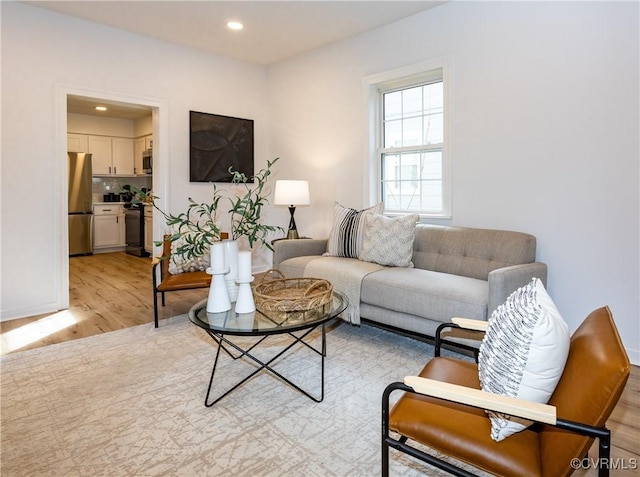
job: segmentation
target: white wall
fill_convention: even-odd
[[[633,361],[640,364],[639,197],[638,3],[632,2],[503,2],[452,2],[415,16],[266,69],[201,53],[13,2],[2,2],[2,318],[9,318],[53,310],[57,304],[55,255],[59,240],[56,216],[60,215],[54,172],[64,158],[55,156],[57,114],[55,96],[59,84],[154,100],[164,108],[167,136],[159,148],[166,154],[169,209],[180,211],[189,195],[202,199],[210,192],[206,184],[188,184],[188,113],[190,109],[254,119],[258,165],[269,157],[281,156],[276,178],[309,178],[313,205],[296,211],[297,226],[304,235],[327,236],[334,199],[354,207],[363,206],[368,192],[366,104],[363,77],[446,55],[453,64],[453,224],[463,226],[491,227],[526,231],[538,236],[539,259],[549,264],[549,291],[573,329],[593,308],[610,305]],[[270,222],[287,224],[287,208],[274,208]]]
[[[309,179],[313,205],[296,213],[298,228],[305,234],[320,237],[328,235],[331,222],[331,205],[335,199],[351,207],[365,206],[368,189],[366,104],[362,81],[370,75],[444,56],[452,59],[453,93],[453,225],[507,229],[529,232],[538,237],[538,259],[549,264],[549,290],[573,330],[593,309],[607,304],[612,309],[632,361],[640,364],[639,235],[639,3],[589,2],[452,2],[407,19],[269,68],[269,95],[272,151],[295,162],[287,173],[292,178]]]
[[[145,116],[134,121],[134,138],[145,136],[153,133],[153,125],[151,116]]]
[[[66,221],[66,203],[59,190],[66,174],[66,155],[57,153],[59,130],[66,132],[66,114],[61,119],[57,97],[61,88],[104,92],[107,98],[117,97],[148,98],[152,103],[161,105],[166,138],[155,138],[166,163],[167,184],[159,184],[159,196],[169,196],[168,211],[181,212],[189,196],[201,201],[209,197],[211,190],[209,184],[189,184],[189,109],[255,120],[256,165],[261,168],[266,162],[267,138],[266,68],[211,55],[50,12],[17,2],[1,2],[2,64],[2,320],[56,310],[60,305],[60,274],[67,271],[56,262],[65,232],[59,226]]]

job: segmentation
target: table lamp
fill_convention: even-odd
[[[289,206],[290,216],[290,222],[286,239],[298,239],[299,237],[294,218],[295,206],[310,205],[308,181],[300,180],[276,180],[275,190],[274,205],[284,205]]]

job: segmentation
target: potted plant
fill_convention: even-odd
[[[220,240],[221,230],[217,215],[222,197],[221,192],[214,183],[212,198],[207,202],[199,203],[189,197],[187,211],[175,215],[167,213],[157,206],[154,195],[150,192],[144,192],[138,189],[134,190],[134,201],[150,204],[164,216],[167,225],[173,229],[173,233],[169,236],[172,242],[181,241],[172,253],[179,255],[188,260],[208,254],[211,244]],[[231,207],[226,212],[231,216],[231,239],[236,240],[245,237],[250,248],[257,244],[262,244],[273,251],[269,236],[272,232],[283,231],[282,227],[263,224],[261,218],[264,205],[268,203],[266,186],[272,167],[279,158],[267,162],[267,167],[259,171],[253,178],[252,185],[245,174],[229,169],[232,176],[232,184],[236,186],[237,194],[228,198]],[[162,241],[155,244],[161,245]]]

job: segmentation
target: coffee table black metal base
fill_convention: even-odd
[[[219,313],[210,313],[206,311],[207,300],[202,301],[193,306],[189,312],[190,321],[205,331],[218,344],[205,399],[205,407],[211,407],[259,373],[264,371],[271,374],[316,402],[324,401],[326,343],[326,325],[338,317],[348,306],[348,299],[341,293],[333,289],[333,295],[330,302],[320,307],[302,311],[256,311],[252,313],[236,313],[234,309]],[[287,377],[275,368],[277,361],[286,354],[294,352],[295,346],[307,348],[320,357],[320,391],[312,393],[295,383],[291,374]],[[225,391],[217,392],[214,398],[213,391],[216,375],[220,372],[219,365],[223,352],[235,361],[242,358],[257,367],[252,372]],[[280,345],[270,358],[263,360],[258,357],[256,351],[272,335],[291,339],[290,343],[282,349]],[[311,344],[311,332],[321,328],[320,349]],[[249,347],[232,337],[244,338],[251,337],[256,338]]]
[[[264,363],[251,352],[272,335],[263,336],[249,347],[245,349],[233,342],[223,334],[214,332],[210,330],[205,330],[218,345],[207,392],[204,403],[207,408],[212,406],[262,371],[269,372],[314,401],[322,402],[324,398],[324,383],[326,348],[326,322],[308,329],[302,335],[297,336],[292,333],[287,333],[293,340],[290,344]],[[321,380],[319,398],[313,395],[296,384],[272,367],[272,363],[292,349],[297,343],[305,346],[321,357]],[[216,372],[222,350],[234,360],[246,357],[258,365],[256,369],[215,399],[210,400]],[[317,349],[306,341],[303,340],[318,327],[321,327],[321,348]],[[233,348],[237,353],[232,352],[228,347]]]

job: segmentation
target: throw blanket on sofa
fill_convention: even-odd
[[[364,278],[369,274],[385,267],[375,263],[361,261],[357,259],[353,259],[338,257],[320,257],[307,263],[303,273],[305,277],[318,278],[322,278],[328,280],[333,286],[337,290],[345,294],[350,304],[340,317],[351,324],[360,325],[360,303],[361,283]]]

